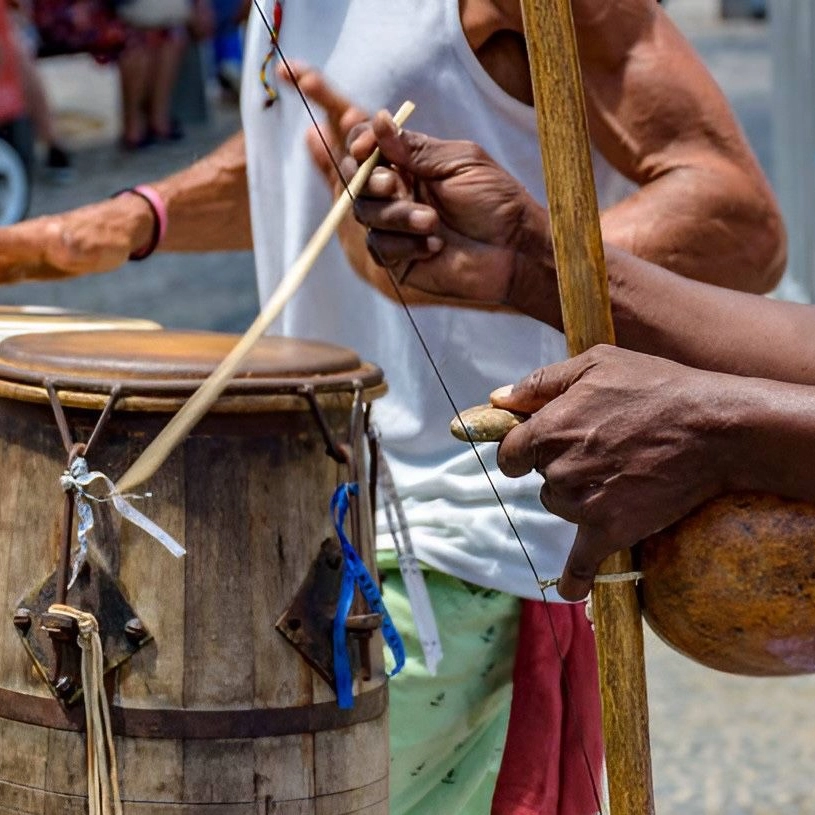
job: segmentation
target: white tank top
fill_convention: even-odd
[[[532,573],[471,449],[451,437],[448,427],[453,412],[402,310],[355,276],[334,238],[302,288],[272,329],[278,334],[329,341],[355,349],[360,356],[383,367],[390,393],[374,404],[374,414],[411,529],[418,557],[431,567],[486,587],[532,598],[541,598]],[[534,110],[506,94],[486,73],[471,50],[461,28],[457,0],[287,0],[279,42],[286,57],[318,66],[337,89],[371,112],[385,106],[393,111],[407,98],[418,105],[407,126],[443,138],[476,140],[501,165],[522,181],[537,200],[545,201]],[[255,10],[248,25],[242,100],[260,302],[265,301],[330,207],[331,199],[305,148],[304,133],[311,122],[295,92],[280,87],[280,99],[268,110],[259,72],[270,38]],[[485,403],[492,388],[517,381],[534,369],[567,356],[562,334],[527,317],[434,306],[411,309],[458,407]],[[542,578],[560,575],[575,528],[545,511],[539,502],[540,476],[506,480],[495,466],[495,445],[480,451]],[[378,523],[378,546],[392,546],[384,517]],[[606,164],[599,176],[612,179]],[[270,20],[273,2],[264,0]]]

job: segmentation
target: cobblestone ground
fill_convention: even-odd
[[[815,681],[808,677],[779,680],[750,679],[714,673],[684,659],[647,634],[647,652],[656,797],[659,815],[813,815],[815,808]],[[167,326],[242,331],[257,311],[251,256],[231,253],[206,256],[159,256],[108,275],[68,283],[10,287],[0,291],[0,302],[50,304],[155,318]],[[211,125],[191,129],[187,140],[175,146],[123,156],[109,140],[116,121],[110,107],[116,91],[110,75],[74,61],[70,66],[53,62],[48,69],[60,111],[69,120],[76,109],[99,117],[98,134],[77,134],[79,181],[71,187],[36,186],[33,214],[58,211],[106,196],[121,188],[169,173],[203,154],[238,127],[235,110],[215,108]],[[712,12],[712,0],[668,0],[667,8],[693,40],[734,105],[756,151],[770,175],[770,67],[765,26],[744,22],[720,23]]]

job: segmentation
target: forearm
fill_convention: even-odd
[[[245,250],[252,248],[244,137],[242,132],[232,137],[214,152],[182,171],[152,184],[162,197],[168,209],[168,227],[160,250],[175,252],[191,252]]]
[[[759,295],[737,292],[683,278],[607,246],[606,254],[612,310],[618,345],[671,359],[694,367],[752,377],[761,377],[796,383],[815,384],[815,310],[809,306],[772,300]]]
[[[136,253],[149,252],[156,237],[157,216],[152,204],[138,194],[121,194],[67,212],[30,219],[0,230],[0,284],[58,279],[105,272],[118,268]],[[152,184],[167,208],[168,221],[165,237],[158,248],[165,251],[206,251],[251,249],[251,237],[244,146],[242,133],[186,170]]]
[[[812,463],[815,458],[815,388],[759,379],[722,377],[721,404],[716,406],[728,420],[729,427],[723,431],[727,438],[723,448],[726,461],[725,488],[729,491],[748,490],[772,493],[815,502],[815,481],[811,478]]]
[[[786,260],[786,240],[779,214],[763,179],[754,177],[746,171],[724,164],[675,169],[643,187],[633,195],[602,213],[601,220],[603,235],[606,242],[686,277],[741,291],[766,293],[776,285],[783,271]]]
[[[625,348],[671,359],[696,368],[753,377],[815,385],[815,307],[773,300],[757,295],[735,291],[682,277],[607,244],[605,250],[611,305],[617,344]],[[545,212],[539,210],[530,219],[519,249],[517,264],[508,299],[509,305],[560,330],[563,326],[556,281],[555,267]]]

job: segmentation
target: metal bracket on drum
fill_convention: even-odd
[[[72,705],[81,698],[81,651],[77,643],[78,632],[76,621],[68,616],[50,613],[49,609],[56,601],[59,575],[57,570],[50,575],[39,589],[24,599],[14,615],[14,623],[20,637],[38,672],[55,696],[66,705]],[[107,674],[128,659],[151,640],[151,636],[126,599],[117,583],[92,553],[67,596],[67,604],[79,609],[92,609],[98,623],[104,652],[104,669]]]
[[[63,614],[50,613],[49,609],[56,603],[91,612],[97,620],[104,653],[104,672],[108,673],[128,659],[152,639],[136,613],[126,600],[122,590],[99,556],[91,551],[73,586],[69,587],[71,542],[73,529],[73,496],[66,493],[58,557],[58,567],[40,586],[25,597],[14,614],[14,624],[38,672],[55,696],[67,706],[76,703],[82,696],[81,657],[76,620]],[[87,444],[79,444],[74,441],[54,384],[46,381],[45,385],[68,459],[68,468],[78,456],[86,456],[101,434],[122,392],[115,386]]]
[[[343,559],[342,549],[338,541],[328,538],[322,544],[320,550],[289,608],[278,620],[275,627],[301,655],[305,660],[333,689],[336,685],[334,667],[333,627],[340,595]],[[307,401],[326,444],[326,454],[338,463],[348,467],[348,481],[358,481],[359,472],[354,440],[360,438],[368,417],[365,404],[363,382],[353,380],[354,393],[347,442],[338,442],[317,399],[314,388],[307,383],[297,390]],[[358,645],[351,649],[352,670],[366,681],[370,680],[372,673],[370,644],[374,633],[382,624],[382,615],[361,613],[349,616],[346,622],[347,636]],[[350,515],[354,538],[359,540],[361,523],[359,509]]]
[[[313,385],[303,384],[298,391],[308,403],[326,444],[326,454],[339,464],[347,465],[349,469],[349,481],[357,483],[359,476],[359,469],[353,441],[358,438],[361,430],[367,430],[369,415],[364,398],[364,386],[361,380],[355,378],[352,382],[354,389],[347,442],[337,442],[317,399]],[[354,539],[358,541],[360,533],[360,521],[358,512],[352,512],[351,518]],[[368,485],[372,508],[375,504],[374,495],[376,481],[372,479]]]
[[[308,383],[298,387],[298,392],[308,403],[314,418],[320,430],[326,445],[326,454],[339,464],[349,464],[349,457],[348,446],[337,442],[317,399],[314,387]]]
[[[333,628],[340,592],[343,557],[339,542],[329,538],[322,543],[319,553],[291,605],[277,621],[275,627],[301,655],[317,674],[334,689],[335,683],[333,648]],[[351,649],[352,669],[366,681],[371,678],[370,641],[374,633],[382,625],[382,616],[378,614],[361,614],[348,617],[346,627],[348,635],[359,644],[357,649]]]

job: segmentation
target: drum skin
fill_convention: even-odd
[[[761,677],[815,673],[815,505],[767,495],[739,493],[712,500],[678,523],[640,543],[640,566],[645,575],[640,585],[644,616],[657,635],[673,648],[708,667],[731,673]]]
[[[362,381],[365,402],[384,392],[381,372],[342,348],[271,338],[261,343],[237,385],[228,392],[144,488],[154,496],[137,504],[141,510],[187,548],[186,557],[177,560],[139,529],[123,521],[103,554],[153,640],[115,672],[113,706],[119,773],[125,814],[314,815],[364,812],[368,815],[387,815],[388,742],[386,680],[381,647],[372,647],[371,680],[356,679],[356,708],[337,714],[334,692],[275,629],[275,622],[291,603],[325,539],[335,536],[327,508],[335,486],[348,478],[347,468],[326,457],[324,440],[305,400],[295,393],[300,382],[313,383],[329,425],[341,441],[349,432],[353,382]],[[237,338],[220,335],[149,332],[95,332],[91,335],[31,335],[6,339],[0,349],[0,451],[5,476],[0,494],[0,577],[3,595],[0,645],[0,815],[88,812],[84,734],[71,721],[36,674],[11,621],[17,604],[55,570],[63,499],[58,483],[67,458],[44,392],[35,382],[52,371],[75,439],[86,441],[106,400],[106,380],[132,382],[135,395],[124,394],[87,462],[116,480]],[[375,575],[371,510],[361,489],[358,551]],[[281,722],[287,732],[266,731],[266,721]],[[351,442],[361,458],[362,434]],[[318,374],[324,359],[331,375]]]

